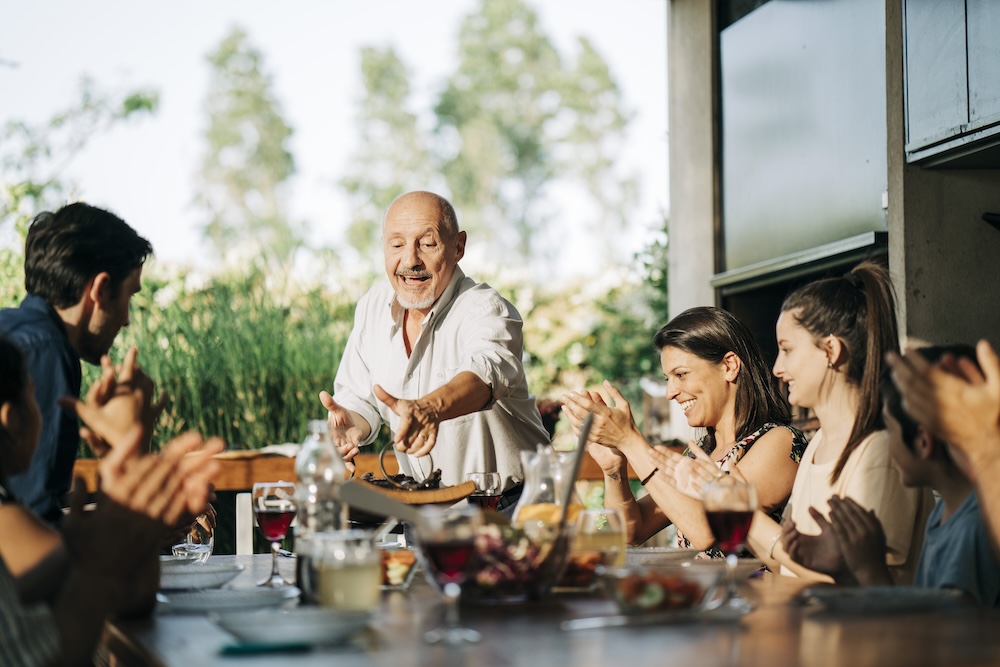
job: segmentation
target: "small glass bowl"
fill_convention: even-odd
[[[665,564],[628,566],[618,568],[598,567],[597,571],[606,593],[617,605],[621,613],[630,614],[684,610],[701,610],[707,604],[719,583],[723,571],[718,568],[706,568],[692,567],[679,563]]]
[[[414,550],[397,543],[388,543],[379,545],[382,569],[382,590],[393,590],[406,591],[409,587],[416,572],[418,560]]]

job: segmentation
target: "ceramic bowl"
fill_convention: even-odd
[[[293,644],[334,645],[343,643],[366,627],[372,616],[367,612],[349,611],[311,606],[303,606],[284,611],[239,611],[209,614],[210,619],[242,642],[262,644]]]

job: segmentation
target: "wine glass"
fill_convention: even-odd
[[[252,490],[252,500],[255,519],[262,534],[271,544],[272,560],[272,567],[270,575],[262,581],[258,582],[258,586],[277,588],[291,584],[280,575],[278,568],[278,558],[281,542],[286,536],[288,529],[296,514],[296,505],[294,499],[294,484],[286,482],[275,482],[271,483],[254,483]]]
[[[421,510],[417,527],[417,541],[425,560],[425,571],[442,588],[447,606],[445,627],[436,628],[424,633],[425,642],[455,645],[480,641],[480,632],[458,626],[458,601],[461,591],[461,585],[471,573],[477,562],[475,555],[475,536],[482,522],[481,512],[478,507],[468,505],[444,511],[435,507],[426,507]]]
[[[466,474],[466,479],[475,482],[476,490],[468,498],[469,502],[485,510],[497,511],[502,498],[502,481],[498,472],[471,472]]]
[[[624,516],[620,510],[612,508],[584,509],[578,513],[572,553],[577,556],[583,556],[594,553],[600,554],[601,564],[610,567],[624,567],[626,560],[626,547],[627,543]]]
[[[715,540],[714,546],[726,554],[726,595],[712,608],[720,608],[724,607],[739,613],[747,613],[753,609],[752,603],[738,594],[736,571],[738,563],[738,553],[743,547],[747,537],[757,505],[756,489],[749,483],[724,474],[701,487],[701,496],[707,519]]]

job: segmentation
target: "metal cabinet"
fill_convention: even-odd
[[[954,162],[953,166],[1000,166],[1000,159],[992,156],[1000,153],[994,147],[1000,143],[1000,40],[1000,3],[995,0],[904,0],[904,47],[907,159],[911,162],[925,161],[930,164]],[[984,163],[983,155],[991,156]]]

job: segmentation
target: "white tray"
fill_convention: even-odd
[[[965,605],[962,592],[952,589],[923,588],[908,586],[815,586],[806,589],[799,595],[804,602],[817,604],[827,611],[853,613],[905,613],[961,607]]]

